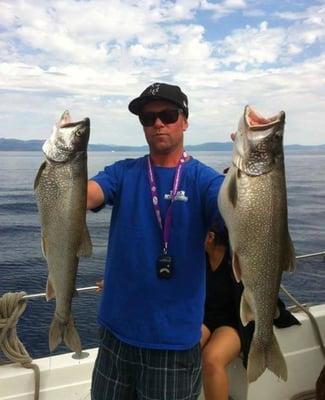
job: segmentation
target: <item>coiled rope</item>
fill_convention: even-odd
[[[0,349],[9,361],[15,363],[20,363],[25,368],[33,369],[34,373],[35,386],[34,395],[34,400],[39,400],[40,382],[40,373],[38,365],[32,363],[32,359],[17,335],[16,325],[19,319],[26,307],[26,301],[22,298],[27,294],[24,292],[19,292],[13,293],[9,292],[0,297]]]

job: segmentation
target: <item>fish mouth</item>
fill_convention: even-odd
[[[44,143],[42,149],[47,159],[53,162],[62,163],[67,162],[78,155],[80,156],[86,152],[88,142],[90,133],[90,119],[88,118],[74,122],[72,122],[69,112],[65,111],[58,123],[54,126],[52,134]]]
[[[87,117],[82,120],[74,122],[69,122],[61,124],[60,123],[60,128],[65,128],[74,127],[78,125],[84,126],[85,127],[89,127],[90,125],[90,119]]]
[[[284,123],[285,115],[284,111],[281,111],[275,115],[271,117],[267,118],[264,117],[250,106],[248,104],[245,108],[244,116],[244,120],[247,127],[251,130],[267,130],[278,124]]]
[[[233,162],[239,170],[243,171],[246,175],[257,176],[267,173],[273,169],[276,161],[281,159],[283,151],[282,149],[283,131],[285,120],[285,113],[282,111],[270,117],[266,118],[252,108],[251,106],[247,105],[244,110],[244,113],[240,119],[239,126],[234,138],[233,157]]]

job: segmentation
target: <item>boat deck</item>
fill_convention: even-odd
[[[324,357],[310,321],[305,313],[299,312],[294,314],[303,325],[282,329],[274,329],[288,366],[288,382],[282,382],[268,370],[255,382],[247,386],[242,360],[238,358],[230,365],[229,370],[231,393],[232,400],[292,400],[293,396],[301,392],[315,389],[315,383],[324,364]],[[97,348],[85,350],[88,356],[80,360],[73,358],[73,353],[37,359],[33,361],[39,366],[41,374],[40,393],[40,400],[56,400],[62,398],[69,400],[85,400],[90,398],[89,391],[93,366],[97,353]],[[0,400],[34,400],[34,371],[26,369],[17,364],[0,365]],[[324,340],[325,328],[325,304],[310,307],[310,310],[316,319]],[[200,400],[205,399],[202,393]]]

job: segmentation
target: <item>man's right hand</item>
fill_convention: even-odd
[[[104,280],[100,280],[102,281],[97,281],[96,284],[97,287],[96,292],[101,292],[103,290],[104,286]]]

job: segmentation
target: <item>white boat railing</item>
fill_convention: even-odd
[[[307,314],[310,319],[314,329],[317,338],[320,344],[320,346],[325,358],[325,348],[323,343],[322,338],[318,325],[313,316],[309,311],[307,306],[300,303],[295,297],[291,295],[285,287],[282,284],[280,287],[283,293],[301,310]],[[300,255],[296,256],[296,260],[305,259],[320,256],[324,256],[325,261],[325,251],[320,252],[312,253]],[[22,297],[23,300],[36,299],[46,297],[46,293],[39,293],[37,294],[27,294]],[[90,286],[86,287],[78,288],[76,290],[77,292],[100,291],[99,286]]]
[[[323,251],[319,252],[313,253],[301,255],[300,256],[296,256],[296,258],[297,260],[307,258],[318,256],[322,255],[325,256],[325,251]]]
[[[46,293],[45,292],[43,293],[31,294],[27,295],[29,294],[23,296],[22,299],[35,299],[39,298],[46,297]],[[94,291],[99,291],[99,287],[97,286],[89,286],[87,287],[77,288],[76,290],[79,294],[79,292]]]
[[[296,256],[296,260],[300,260],[302,259],[314,257],[323,255],[325,258],[325,251],[321,251],[321,252],[312,253]],[[100,291],[99,286],[90,286],[86,287],[78,288],[76,290],[79,294],[79,292],[96,291]],[[21,298],[23,299],[35,299],[39,298],[46,297],[46,293],[44,292],[45,293],[30,294],[26,294],[26,295]]]

